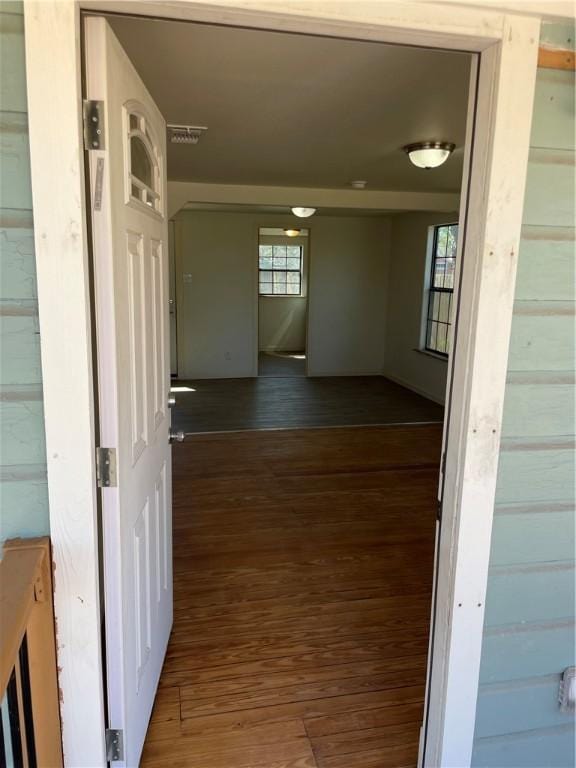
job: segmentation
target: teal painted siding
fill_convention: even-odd
[[[20,3],[1,2],[0,7],[0,325],[0,542],[10,537],[40,535],[48,533],[48,510],[41,374],[32,215],[25,76],[23,7]]]
[[[520,249],[492,543],[473,760],[473,765],[496,768],[568,768],[575,764],[574,716],[560,712],[557,696],[562,669],[575,664],[575,457],[575,252],[574,177],[575,169],[574,72],[540,69],[537,80],[522,241]],[[543,25],[542,41],[565,45],[574,39],[573,27]]]

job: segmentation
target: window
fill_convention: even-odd
[[[160,202],[159,185],[159,175],[153,147],[145,117],[135,112],[130,112],[128,119],[129,138],[128,147],[129,163],[128,161],[130,199],[158,211]]]
[[[434,227],[427,315],[426,320],[425,349],[447,357],[449,352],[449,331],[451,323],[458,230],[458,224],[448,224]]]
[[[265,245],[260,244],[259,249],[259,295],[301,295],[302,281],[302,256],[303,248],[299,245],[287,245],[283,244]]]

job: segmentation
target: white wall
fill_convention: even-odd
[[[304,351],[306,347],[306,297],[263,297],[259,297],[259,317],[258,321],[259,333],[259,351]]]
[[[246,377],[255,375],[257,362],[256,339],[257,326],[256,277],[258,230],[257,223],[252,216],[244,214],[184,211],[176,217],[176,278],[178,345],[178,373],[180,378],[207,378]]]
[[[259,227],[282,227],[294,223],[294,217],[269,214],[192,211],[181,211],[176,218],[178,350],[179,377],[184,378],[241,377],[257,375],[257,248]],[[383,366],[386,282],[388,269],[389,221],[382,217],[338,217],[316,216],[305,223],[310,230],[308,284],[308,370],[310,375],[345,375],[380,374]]]
[[[381,374],[384,358],[384,336],[389,244],[389,222],[387,218],[366,216],[362,217],[318,217],[311,225],[309,281],[309,315],[307,351],[308,359],[308,374],[312,376]]]
[[[422,323],[427,264],[428,233],[431,225],[458,221],[458,214],[406,213],[392,216],[391,233],[391,254],[388,278],[388,291],[384,375],[440,403],[444,403],[447,371],[447,361],[419,351],[421,343]]]

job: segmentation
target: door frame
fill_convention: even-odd
[[[96,436],[88,216],[86,208],[82,115],[81,10],[140,15],[468,51],[480,54],[473,158],[467,189],[466,259],[460,290],[460,326],[448,387],[451,398],[444,476],[443,521],[439,538],[434,645],[431,654],[428,724],[421,765],[428,766],[469,766],[472,750],[490,544],[506,372],[536,72],[540,18],[495,10],[420,2],[363,3],[284,0],[281,6],[272,0],[37,0],[27,0],[24,7],[32,188],[41,343],[50,520],[55,572],[55,605],[63,745],[66,766],[106,766],[98,544],[99,540],[94,452]],[[53,55],[44,55],[48,39]]]

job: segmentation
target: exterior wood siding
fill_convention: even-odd
[[[0,198],[0,542],[15,536],[36,536],[48,533],[49,524],[39,338],[27,124],[23,6],[17,2],[1,2],[0,7],[0,155],[1,175]]]
[[[558,693],[561,672],[574,663],[575,549],[574,451],[575,429],[574,325],[575,321],[574,70],[542,68],[538,71],[521,249],[519,258],[494,521],[473,760],[473,766],[533,768],[574,766],[574,716],[559,712]],[[543,24],[542,44],[573,45],[575,28]]]

